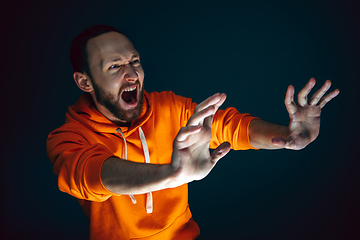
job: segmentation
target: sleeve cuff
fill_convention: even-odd
[[[89,189],[98,194],[107,195],[118,195],[108,190],[104,185],[101,180],[101,170],[102,166],[105,161],[106,160],[111,157],[115,157],[114,155],[109,153],[110,154],[104,154],[96,156],[90,161],[89,162],[87,168],[87,175],[88,177],[87,182]]]
[[[241,123],[239,131],[239,136],[238,143],[239,143],[237,147],[239,149],[253,149],[258,150],[258,148],[256,148],[252,147],[250,143],[249,132],[249,126],[252,120],[256,119],[260,119],[260,118],[247,115],[241,119]]]

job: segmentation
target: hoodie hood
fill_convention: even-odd
[[[97,110],[93,100],[89,93],[83,93],[75,104],[68,107],[68,111],[66,115],[66,119],[65,122],[72,122],[76,121],[86,126],[94,132],[111,133],[117,132],[117,129],[120,128],[125,137],[129,135],[135,131],[139,127],[143,125],[150,117],[153,111],[148,93],[144,90],[144,101],[142,111],[139,117],[135,121],[131,122],[130,127],[119,127],[113,123],[101,113]]]

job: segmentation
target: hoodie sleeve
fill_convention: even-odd
[[[63,128],[60,128],[49,134],[47,141],[47,153],[49,158],[53,165],[53,170],[56,175],[58,175],[58,185],[60,190],[76,197],[76,198],[99,202],[107,200],[113,193],[107,190],[101,182],[101,168],[104,161],[114,155],[107,147],[101,144],[89,144],[81,134],[75,131],[67,130]]]
[[[231,144],[231,148],[235,150],[239,150],[256,149],[251,146],[249,136],[249,131],[248,131],[250,123],[253,119],[257,119],[257,117],[254,117],[247,113],[241,113],[233,107],[230,107],[224,110],[219,109],[216,113],[213,120],[211,141],[209,147],[213,149],[217,147],[222,143],[227,141]],[[193,114],[197,104],[193,102],[190,98],[186,98],[179,96],[175,95],[171,92],[172,96],[171,100],[175,102],[177,107],[180,114],[181,123],[181,127],[185,126],[187,122]]]
[[[231,144],[231,148],[235,150],[240,150],[255,149],[250,145],[249,134],[248,130],[251,121],[258,117],[253,117],[246,113],[240,113],[235,108],[231,108],[231,107],[224,110],[219,109],[215,115],[212,127],[212,135],[211,139],[210,148],[215,148],[225,141],[229,142]]]

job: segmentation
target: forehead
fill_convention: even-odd
[[[124,35],[117,32],[107,32],[89,40],[87,44],[87,48],[88,56],[90,62],[95,64],[101,62],[114,58],[122,59],[124,60],[130,58],[134,55],[138,55],[138,54],[130,40]]]

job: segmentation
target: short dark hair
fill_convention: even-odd
[[[88,55],[86,47],[89,40],[98,36],[105,33],[113,31],[123,34],[123,33],[111,26],[102,24],[96,25],[87,28],[73,39],[70,49],[70,60],[75,73],[76,72],[87,73],[91,78],[91,74],[90,70],[89,65]]]

